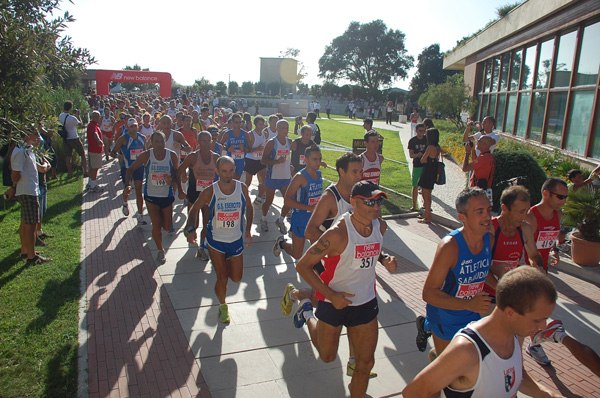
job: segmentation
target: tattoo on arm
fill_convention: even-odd
[[[327,250],[330,245],[330,244],[329,240],[327,240],[319,239],[318,243],[313,248],[310,253],[316,255],[321,255],[323,252]]]

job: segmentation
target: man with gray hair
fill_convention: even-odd
[[[103,165],[102,155],[104,151],[104,147],[102,139],[102,131],[99,124],[102,117],[98,111],[92,111],[90,121],[87,127],[87,134],[89,165],[89,181],[86,187],[87,192],[100,192],[104,190],[98,186],[97,178],[98,171]]]

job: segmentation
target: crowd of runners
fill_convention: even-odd
[[[266,219],[270,211],[277,214],[275,225],[280,234],[272,248],[274,257],[285,251],[296,260],[296,270],[310,287],[299,289],[291,283],[285,286],[280,308],[298,329],[305,326],[323,362],[335,361],[342,328],[346,326],[350,351],[346,368],[352,397],[364,397],[370,378],[378,376],[374,369],[378,330],[378,306],[375,288],[377,262],[390,272],[396,271],[396,257],[383,252],[383,236],[388,226],[381,216],[381,206],[388,196],[379,186],[383,157],[379,152],[381,136],[373,129],[371,119],[365,119],[365,150],[362,154],[344,153],[334,163],[339,178],[323,191],[320,131],[312,111],[306,117],[308,124],[299,126],[296,139],[291,140],[289,123],[279,114],[264,118],[196,101],[118,97],[99,101],[93,117],[102,133],[102,152],[107,163],[118,157],[123,185],[123,215],[130,216],[128,201],[131,189],[135,189],[138,224],[144,224],[144,202],[150,218],[158,263],[166,262],[166,252],[162,244],[162,230],[173,233],[173,203],[176,196],[186,202],[188,215],[184,233],[189,243],[197,245],[197,258],[212,262],[217,278],[214,289],[219,302],[219,321],[231,322],[227,302],[227,281],[240,282],[243,277],[243,248],[252,245],[253,203],[261,213],[256,230],[264,233],[272,227]],[[545,273],[558,259],[555,245],[560,229],[561,208],[569,194],[566,182],[552,177],[542,187],[542,202],[531,207],[529,192],[521,186],[509,187],[501,194],[502,214],[492,218],[491,205],[485,191],[475,187],[463,191],[455,201],[462,227],[448,234],[439,244],[422,292],[428,313],[417,318],[417,348],[425,352],[429,336],[433,338],[433,348],[429,353],[431,363],[404,389],[405,397],[434,396],[442,391],[446,397],[514,397],[518,390],[532,396],[561,396],[530,378],[524,368],[520,349],[526,336],[532,337],[525,351],[543,366],[551,363],[540,344],[549,341],[564,343],[578,360],[600,376],[600,358],[589,348],[568,337],[560,320],[545,325],[554,310],[557,294]],[[271,205],[278,190],[285,201],[280,211]],[[248,187],[256,175],[260,185],[253,199]],[[418,124],[419,140],[425,127]]]

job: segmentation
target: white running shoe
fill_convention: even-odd
[[[280,220],[280,218],[277,218],[275,222],[276,225],[279,229],[280,233],[284,235],[287,234],[288,230],[286,226],[285,227],[285,222]]]

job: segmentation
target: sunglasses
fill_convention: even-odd
[[[384,199],[380,197],[381,198],[375,199],[363,199],[363,202],[366,206],[373,207],[376,205],[380,206],[383,204],[384,200]]]
[[[548,190],[548,193],[549,191],[551,195],[552,194],[556,196],[559,200],[566,200],[568,196],[569,195],[561,195],[554,192]]]

